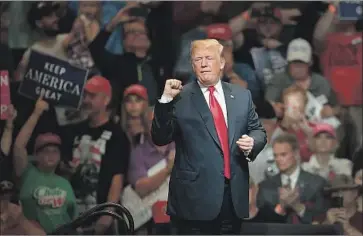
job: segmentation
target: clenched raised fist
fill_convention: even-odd
[[[168,97],[173,98],[180,93],[183,87],[181,81],[176,79],[170,79],[166,81],[163,94],[164,95]]]

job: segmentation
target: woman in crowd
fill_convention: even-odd
[[[146,129],[148,121],[147,117],[148,105],[148,95],[147,90],[143,85],[134,84],[125,89],[123,96],[123,102],[121,106],[121,125],[123,129],[126,133],[131,143],[132,147],[134,147],[145,142],[145,133],[149,131]]]
[[[35,161],[33,164],[29,159],[27,149],[27,144],[40,117],[49,107],[47,103],[43,101],[41,96],[36,103],[35,109],[21,129],[15,141],[13,155],[14,167],[16,176],[20,181],[20,201],[23,209],[24,215],[27,219],[38,222],[47,234],[55,230],[59,226],[71,222],[77,215],[76,200],[70,183],[65,179],[55,174],[56,169],[60,160],[61,154],[60,146],[62,141],[58,135],[50,133],[41,134],[36,137],[34,148],[34,153]]]
[[[311,140],[311,149],[314,153],[310,158],[309,162],[302,163],[302,168],[310,173],[319,175],[329,181],[333,180],[336,175],[341,174],[351,176],[352,172],[352,163],[349,159],[338,158],[334,156],[334,154],[337,148],[338,144],[336,132],[333,126],[323,123],[318,123],[313,129],[313,136]]]
[[[363,236],[363,227],[362,223],[363,219],[363,213],[358,211],[358,206],[357,201],[359,194],[361,190],[361,186],[354,183],[353,177],[346,175],[337,175],[331,182],[331,187],[327,188],[326,191],[331,194],[332,201],[332,205],[325,215],[320,216],[315,218],[313,223],[330,224],[340,224],[344,231],[344,235],[353,236]]]

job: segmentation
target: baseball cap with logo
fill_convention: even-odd
[[[307,63],[311,63],[312,59],[312,50],[311,46],[307,40],[300,38],[298,38],[291,41],[288,46],[287,53],[287,60],[288,62],[297,61],[301,61]]]
[[[213,39],[227,41],[232,39],[232,31],[228,24],[211,24],[206,28],[207,36],[208,38]]]
[[[148,95],[147,90],[144,86],[137,84],[133,84],[126,88],[123,95],[125,97],[129,95],[136,95],[144,99],[144,100],[148,100]]]
[[[98,76],[94,76],[87,81],[85,86],[84,89],[86,91],[90,93],[103,93],[106,95],[111,97],[112,95],[112,88],[110,83],[106,78],[96,75]]]
[[[34,151],[35,153],[47,146],[55,145],[56,146],[61,146],[61,139],[58,135],[51,133],[44,133],[38,135],[35,141],[34,147]]]
[[[313,135],[314,137],[321,133],[327,133],[331,136],[335,138],[336,138],[336,132],[333,126],[330,125],[326,123],[318,123],[320,124],[316,124],[313,129]]]

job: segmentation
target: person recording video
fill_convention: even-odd
[[[319,216],[314,220],[313,224],[339,224],[343,227],[344,235],[353,236],[363,235],[363,228],[362,224],[363,218],[363,213],[358,211],[357,199],[361,190],[362,190],[361,185],[355,184],[353,178],[347,175],[337,175],[331,183],[331,186],[325,189],[326,193],[331,197],[331,206],[329,210],[323,215]]]

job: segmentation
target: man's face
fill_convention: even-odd
[[[79,13],[84,15],[89,19],[97,19],[100,9],[100,2],[98,1],[80,1],[79,4]]]
[[[140,117],[146,107],[146,101],[140,97],[136,95],[128,95],[125,99],[125,109],[127,114],[132,117]]]
[[[291,145],[288,143],[275,143],[273,146],[273,151],[276,164],[282,174],[290,170],[295,168],[297,164],[297,161],[296,157],[297,153],[293,151]]]
[[[259,34],[263,36],[263,38],[271,38],[278,39],[280,34],[282,30],[282,24],[276,20],[272,18],[263,17],[258,20],[257,29],[256,29]]]
[[[290,62],[288,66],[291,77],[295,79],[296,80],[302,80],[308,78],[309,74],[309,64],[305,63],[306,62],[292,61],[294,62]]]
[[[150,46],[150,41],[147,34],[147,30],[144,21],[139,20],[141,21],[130,22],[132,23],[126,23],[124,26],[124,44],[125,48],[130,49],[128,50],[143,49],[148,50]]]
[[[197,78],[202,85],[208,86],[215,85],[221,77],[221,72],[224,68],[225,64],[225,60],[221,56],[218,47],[214,45],[210,46],[198,45],[192,52],[192,66]]]
[[[58,146],[51,145],[43,148],[36,153],[37,160],[39,165],[48,169],[55,169],[57,166],[60,160],[61,154],[60,155],[60,150]]]
[[[318,153],[331,153],[333,150],[336,144],[335,138],[325,132],[321,132],[314,137],[315,145],[315,151]]]
[[[92,93],[85,91],[84,94],[82,108],[82,110],[90,116],[97,114],[102,111],[105,110],[109,102],[109,97],[102,93]]]
[[[50,15],[42,17],[42,18],[38,23],[38,27],[47,33],[51,34],[59,31],[59,27],[58,22],[59,22],[59,18],[56,13],[57,12],[52,12]]]

